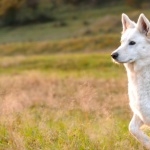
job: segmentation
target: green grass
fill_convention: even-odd
[[[87,149],[94,150],[112,150],[112,148],[116,150],[137,149],[144,150],[139,144],[132,139],[127,129],[128,124],[127,121],[120,118],[114,119],[110,117],[107,121],[103,118],[98,117],[96,118],[94,113],[87,113],[77,110],[64,112],[53,110],[53,111],[43,107],[38,107],[27,110],[20,114],[15,116],[14,120],[11,124],[9,121],[4,126],[0,124],[0,136],[1,142],[0,149],[20,149],[35,150],[39,149],[48,150],[46,149],[55,150],[59,149],[64,150],[83,150]]]
[[[8,73],[6,74],[13,73],[18,73],[30,71],[41,71],[46,73],[55,74],[59,76],[68,76],[69,74],[77,77],[78,76],[94,76],[100,78],[118,78],[118,72],[120,77],[124,74],[123,67],[116,65],[113,64],[111,59],[110,57],[110,53],[97,53],[93,54],[88,53],[90,54],[68,54],[54,55],[44,56],[46,55],[40,56],[27,56],[5,57],[1,57],[0,62],[0,72],[1,74]]]
[[[104,35],[92,37],[76,38],[78,39],[75,38],[67,40],[54,41],[44,42],[31,42],[19,43],[15,43],[0,45],[0,56],[7,56],[26,55],[41,55],[46,54],[71,53],[80,53],[87,52],[85,53],[92,52],[107,52],[107,51],[116,47],[119,45],[119,42],[114,42],[118,40],[120,40],[119,37],[120,36],[109,34],[108,35]]]

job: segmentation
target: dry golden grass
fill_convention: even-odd
[[[126,87],[126,80],[124,79],[102,79],[86,77],[75,78],[71,77],[62,77],[48,76],[38,72],[28,72],[16,75],[0,76],[0,115],[0,149],[17,150],[35,150],[39,149],[46,150],[50,149],[75,150],[83,149],[98,150],[112,150],[112,146],[115,150],[128,149],[137,150],[135,149],[143,150],[143,147],[136,142],[130,135],[127,128],[130,116],[130,110],[128,105],[128,101]]]
[[[119,110],[119,108],[123,108],[126,112],[128,108],[128,103],[126,91],[126,81],[124,80],[118,82],[118,79],[111,79],[107,80],[103,79],[89,78],[84,77],[80,78],[75,78],[71,77],[67,78],[51,77],[35,72],[30,72],[32,73],[28,73],[20,75],[5,76],[1,76],[0,81],[1,100],[0,101],[1,105],[0,114],[7,114],[15,112],[20,112],[27,108],[33,107],[39,105],[45,105],[50,108],[63,109],[80,109],[83,111],[94,111],[98,112],[102,115],[109,115]]]

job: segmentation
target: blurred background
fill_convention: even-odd
[[[114,37],[107,43],[105,40],[101,41],[101,40],[96,43],[97,47],[94,47],[91,49],[96,50],[106,48],[113,46],[116,42],[112,41],[118,34],[121,30],[121,26],[120,19],[121,13],[124,12],[130,15],[132,19],[136,19],[140,12],[141,11],[148,12],[150,4],[148,0],[108,0],[104,1],[98,0],[9,0],[9,4],[7,0],[1,0],[0,3],[0,43],[24,42],[41,41],[52,41],[68,39],[76,39],[88,37],[99,38],[96,36],[100,36],[103,34],[108,34],[111,36],[112,32]],[[80,44],[79,48],[75,48],[77,52],[83,45],[82,50],[85,50],[85,44]],[[74,46],[70,46],[70,50],[71,52]],[[55,50],[50,49],[49,54],[51,51],[55,52]],[[102,43],[98,45],[99,42]]]
[[[128,105],[127,84],[126,73],[122,65],[117,65],[113,63],[110,56],[111,52],[119,46],[120,37],[122,29],[121,18],[121,13],[126,13],[130,18],[136,22],[140,13],[144,13],[150,20],[150,0],[47,0],[0,0],[0,149],[5,150],[99,150],[145,150],[128,132],[128,126],[132,113]]]

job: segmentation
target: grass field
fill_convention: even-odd
[[[32,149],[55,150],[59,149],[66,150],[83,150],[87,149],[94,150],[111,150],[112,148],[117,150],[124,149],[138,149],[143,150],[142,146],[137,143],[130,135],[128,131],[128,123],[131,116],[131,113],[128,106],[128,101],[126,87],[126,80],[123,75],[115,78],[94,77],[85,74],[81,76],[74,76],[68,73],[68,76],[63,76],[59,77],[53,74],[41,73],[38,71],[27,71],[23,73],[9,75],[1,75],[0,83],[1,91],[1,97],[0,104],[1,102],[0,133],[0,149],[16,149],[20,150],[25,149]],[[111,69],[107,71],[111,73]]]
[[[119,150],[121,149],[144,150],[142,146],[136,142],[128,132],[128,124],[131,117],[131,113],[128,104],[127,91],[126,87],[127,83],[124,70],[122,66],[117,66],[112,63],[108,53],[104,54],[77,54],[42,56],[18,57],[7,57],[1,58],[0,85],[0,108],[1,117],[0,115],[0,149],[4,150],[8,149],[13,150],[35,150],[39,149],[46,150],[87,150],[113,150],[111,149]]]
[[[110,53],[119,45],[119,40],[121,29],[120,16],[122,12],[127,12],[133,19],[138,15],[140,11],[144,12],[150,16],[147,10],[137,10],[129,8],[125,6],[116,6],[116,7],[96,9],[79,10],[69,10],[69,12],[62,8],[56,11],[58,21],[51,23],[41,24],[26,26],[15,28],[6,27],[0,29],[0,115],[0,150],[145,150],[130,134],[128,130],[128,125],[131,118],[132,114],[128,105],[127,84],[126,73],[122,65],[117,65],[113,63],[110,57]],[[110,24],[112,18],[114,22]]]

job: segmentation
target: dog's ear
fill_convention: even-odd
[[[125,14],[123,12],[122,17],[122,23],[123,29],[122,33],[123,33],[129,28],[134,28],[135,27],[135,23],[129,19],[129,17]]]
[[[150,25],[149,21],[145,16],[144,14],[141,14],[139,17],[137,24],[137,27],[139,31],[147,36],[150,36]]]

